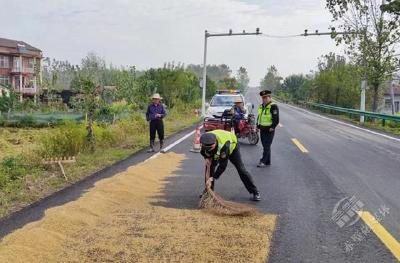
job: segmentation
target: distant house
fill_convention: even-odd
[[[391,81],[393,82],[389,82],[385,89],[384,96],[384,105],[382,110],[384,113],[388,113],[391,114],[392,112],[392,91],[393,89],[394,105],[394,112],[399,114],[400,110],[400,83],[397,81]]]
[[[25,97],[32,97],[36,98],[39,92],[38,88],[38,84],[41,74],[41,67],[42,51],[22,41],[0,38],[0,85],[13,87],[20,96],[21,100]]]

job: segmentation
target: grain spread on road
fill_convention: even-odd
[[[60,206],[48,209],[41,220],[28,224],[5,237],[0,244],[0,262],[207,262],[263,262],[267,260],[271,241],[276,221],[276,215],[259,215],[251,217],[221,217],[196,210],[163,207],[154,204],[161,199],[166,177],[175,175],[186,156],[173,153],[168,153],[146,162],[133,166],[111,178],[102,180],[76,200]]]

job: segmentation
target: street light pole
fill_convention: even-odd
[[[209,31],[205,30],[204,47],[203,69],[202,90],[202,109],[201,113],[204,118],[206,110],[205,108],[206,100],[206,81],[207,73],[206,69],[207,65],[207,39],[210,37],[231,36],[255,35],[257,35],[261,34],[261,33],[258,27],[255,32],[247,33],[244,29],[242,33],[233,33],[230,29],[228,33],[218,33],[212,34],[207,32]]]

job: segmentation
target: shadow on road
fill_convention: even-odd
[[[152,197],[155,201],[151,202],[152,205],[170,208],[187,209],[197,209],[200,198],[199,197],[203,190],[204,184],[204,169],[203,165],[204,163],[199,153],[188,153],[186,159],[182,164],[179,170],[174,173],[176,175],[167,177],[164,181],[164,186],[160,191],[158,195]]]

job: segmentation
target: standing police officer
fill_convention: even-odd
[[[274,136],[276,126],[279,124],[279,110],[276,104],[272,103],[271,96],[271,91],[267,90],[260,91],[260,95],[262,98],[262,103],[259,107],[258,111],[257,126],[260,131],[260,135],[263,148],[263,154],[257,167],[265,167],[271,164],[271,146]]]
[[[218,179],[225,170],[229,160],[235,167],[239,174],[240,178],[248,191],[252,196],[252,201],[261,201],[260,193],[255,185],[251,176],[245,168],[241,158],[237,137],[233,133],[223,130],[215,130],[203,134],[200,139],[201,145],[201,153],[202,155],[210,166],[210,177],[206,183],[211,184],[211,188],[213,189],[214,183],[214,179]]]

